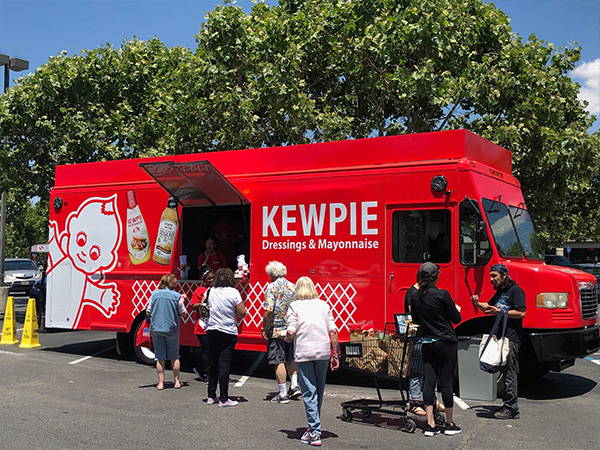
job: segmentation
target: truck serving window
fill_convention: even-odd
[[[392,240],[392,257],[394,262],[403,263],[421,263],[427,261],[439,263],[448,263],[451,257],[450,228],[450,212],[446,210],[414,210],[410,211],[395,211],[392,216],[393,235]]]
[[[508,209],[505,204],[495,200],[483,199],[483,207],[490,225],[499,254],[504,257],[523,257],[523,252],[518,240]]]
[[[512,220],[518,236],[521,245],[527,259],[544,260],[543,252],[543,248],[539,242],[532,223],[531,218],[527,210],[513,206],[509,207]]]
[[[482,218],[478,204],[475,200],[467,198],[460,204],[459,215],[460,213],[460,259],[462,264],[467,266],[484,265],[489,261],[492,253],[486,225]]]

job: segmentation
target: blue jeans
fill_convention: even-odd
[[[299,382],[301,389],[309,427],[311,432],[321,433],[320,413],[325,385],[327,371],[329,364],[329,360],[318,360],[316,361],[297,362],[299,378]]]

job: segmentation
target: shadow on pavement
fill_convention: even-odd
[[[524,380],[519,383],[519,397],[535,400],[544,400],[561,399],[580,396],[590,391],[596,387],[597,383],[591,379],[580,376],[567,373],[551,373],[535,380]]]
[[[288,439],[296,440],[300,440],[300,439],[306,430],[306,428],[297,428],[294,430],[277,430],[281,433],[285,433]],[[321,430],[321,438],[322,440],[330,438],[335,438],[340,437],[336,434],[325,430]]]
[[[497,405],[478,405],[470,408],[475,413],[478,418],[499,420],[492,415],[501,407]]]
[[[363,412],[352,411],[352,423],[359,424],[365,426],[401,431],[403,428],[407,418],[384,413],[372,412],[370,416],[365,416]],[[423,429],[426,423],[424,418],[419,418],[413,415],[407,415],[414,420],[417,426],[417,429]],[[342,415],[335,417],[340,420],[343,421]]]
[[[52,352],[82,356],[89,356],[94,355],[95,358],[115,359],[120,360],[120,356],[116,352],[114,339],[103,339],[97,340],[70,343],[57,346],[45,346],[39,351]]]

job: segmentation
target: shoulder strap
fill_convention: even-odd
[[[501,316],[503,319],[503,324],[501,338],[504,338],[505,336],[508,320],[508,312],[505,311]]]
[[[209,304],[209,297],[211,288],[208,288],[206,292],[206,296],[205,303],[208,307]]]
[[[500,323],[500,322],[504,316],[504,314],[497,314],[492,327],[488,335],[488,337],[484,345],[483,350],[484,352],[487,347],[493,336],[497,333]],[[504,329],[505,331],[505,326]]]

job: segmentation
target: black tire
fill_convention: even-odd
[[[353,416],[351,411],[348,409],[344,408],[342,412],[342,420],[346,422],[350,422],[353,420]]]
[[[367,419],[371,417],[372,415],[372,410],[368,409],[366,409],[362,411],[363,413],[363,417]]]
[[[414,433],[416,429],[416,423],[413,419],[409,418],[407,418],[404,423],[402,427],[402,431],[409,433]]]
[[[117,352],[123,359],[128,360],[134,360],[133,343],[131,337],[131,333],[117,333],[116,336]]]
[[[440,412],[436,412],[434,418],[436,424],[441,426],[446,424],[445,416],[444,414]]]
[[[138,331],[145,321],[139,320],[135,325],[131,333],[127,333],[130,335],[130,344],[133,350],[133,354],[135,361],[141,364],[152,366],[155,365],[154,352],[150,349],[143,347],[139,347],[135,345],[135,342]]]
[[[550,369],[546,367],[541,366],[541,367],[528,368],[525,370],[523,370],[521,376],[524,378],[531,379],[535,379],[540,378],[546,375],[550,372]]]

